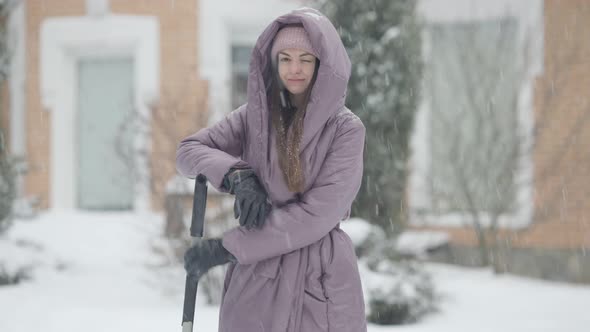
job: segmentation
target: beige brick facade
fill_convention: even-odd
[[[150,1],[111,0],[110,9],[113,14],[138,15],[151,15],[157,17],[160,29],[160,100],[154,107],[151,124],[153,129],[151,160],[151,171],[153,176],[151,204],[154,209],[159,210],[163,205],[163,190],[166,181],[175,174],[175,149],[179,140],[206,123],[206,113],[207,83],[199,79],[198,64],[198,0]],[[51,184],[50,174],[50,147],[51,113],[42,110],[39,87],[40,26],[44,19],[59,16],[85,16],[85,0],[45,0],[43,1],[26,1],[26,54],[26,93],[27,99],[26,118],[27,156],[30,170],[25,180],[25,195],[37,195],[40,199],[41,208],[49,208]]]
[[[584,0],[566,1],[546,0],[544,16],[545,32],[544,47],[545,47],[543,76],[539,78],[535,95],[536,99],[535,115],[540,127],[534,155],[535,173],[535,224],[525,236],[528,245],[567,248],[578,248],[590,245],[590,76],[590,6],[590,2]]]

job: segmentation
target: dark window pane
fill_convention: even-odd
[[[249,65],[252,50],[252,46],[237,45],[233,45],[231,52],[232,66],[231,101],[233,110],[243,104],[247,101],[247,84]]]

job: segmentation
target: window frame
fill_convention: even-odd
[[[432,205],[432,194],[429,181],[432,156],[430,143],[432,132],[429,124],[432,119],[432,110],[427,93],[425,78],[422,82],[423,96],[416,114],[415,125],[411,140],[412,152],[408,182],[409,225],[421,226],[459,227],[470,226],[471,214],[463,212],[443,213],[436,213]],[[515,197],[516,205],[514,212],[500,215],[498,222],[499,227],[515,229],[525,228],[532,223],[532,213],[533,209],[532,194],[533,189],[532,174],[532,155],[528,153],[521,153],[518,161],[518,165],[515,176],[516,182],[523,184],[516,187]],[[523,149],[530,151],[529,147],[532,141],[533,103],[532,98],[534,85],[535,63],[528,63],[524,71],[523,83],[518,89],[518,102],[516,118],[517,134],[524,138],[521,144]],[[432,53],[431,37],[426,28],[422,30],[423,53],[423,59],[426,64]],[[521,20],[516,18],[518,28],[517,47],[517,54],[523,51],[524,37]],[[491,218],[489,213],[478,211],[482,225],[487,228],[490,224]],[[480,20],[471,20],[470,23],[486,22],[490,19]],[[453,24],[457,22],[441,22],[448,24]]]

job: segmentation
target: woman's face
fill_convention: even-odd
[[[278,68],[279,76],[283,84],[290,93],[294,95],[300,95],[305,91],[311,82],[314,74],[316,60],[315,56],[303,50],[291,48],[283,50],[278,53]]]

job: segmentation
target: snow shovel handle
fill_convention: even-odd
[[[207,197],[207,190],[206,177],[200,173],[195,180],[195,185],[193,201],[192,219],[191,222],[190,233],[193,243],[203,237],[205,212]],[[198,284],[198,279],[194,278],[187,274],[185,284],[185,290],[182,325],[182,332],[193,332],[193,325],[197,290]]]

